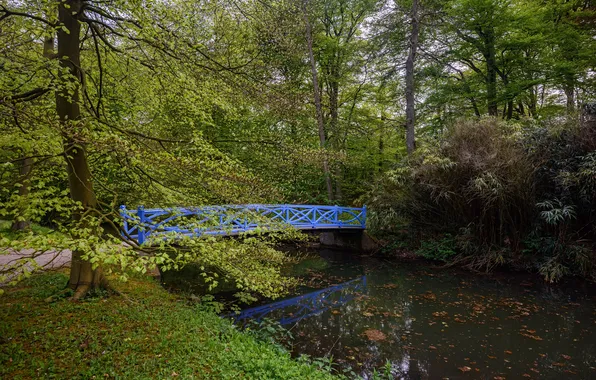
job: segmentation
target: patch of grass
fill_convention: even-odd
[[[11,240],[17,239],[20,235],[24,233],[28,233],[30,231],[24,232],[16,232],[11,230],[12,221],[0,220],[0,235],[7,238]],[[42,226],[35,224],[31,224],[30,232],[32,232],[37,235],[43,235],[53,232],[55,231],[47,227]]]
[[[105,298],[89,298],[80,302],[73,302],[63,299],[50,303],[44,302],[45,298],[62,290],[68,278],[62,273],[43,273],[25,281],[17,288],[9,289],[0,299],[0,378],[122,378],[126,379],[157,378],[252,378],[263,379],[286,378],[331,378],[327,372],[315,369],[312,365],[292,360],[288,353],[238,330],[231,324],[203,306],[191,304],[167,292],[154,282],[144,278],[133,278],[125,283],[113,283],[122,295]]]

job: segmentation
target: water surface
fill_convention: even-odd
[[[528,378],[545,379],[596,378],[596,290],[592,284],[580,282],[554,285],[545,284],[540,278],[527,274],[503,274],[479,275],[457,270],[435,268],[427,264],[397,263],[347,252],[322,250],[319,256],[328,263],[308,272],[304,275],[306,286],[301,289],[302,297],[291,296],[283,303],[278,303],[253,318],[266,317],[284,321],[295,337],[292,349],[294,355],[307,354],[315,357],[332,356],[339,367],[351,367],[366,379],[375,368],[380,369],[388,364],[394,377],[408,379],[462,378],[511,379]]]

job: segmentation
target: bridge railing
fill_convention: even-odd
[[[140,205],[137,209],[128,210],[125,206],[120,206],[120,212],[123,219],[123,236],[137,240],[139,244],[143,244],[150,236],[169,234],[180,234],[188,236],[215,235],[233,235],[251,231],[261,228],[276,228],[276,226],[290,225],[300,230],[313,229],[364,229],[366,220],[366,206],[361,208],[334,206],[304,205],[272,205],[251,204],[245,205],[210,206],[179,208],[147,209]]]

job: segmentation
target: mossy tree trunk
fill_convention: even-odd
[[[80,23],[78,19],[81,15],[83,0],[67,0],[59,3],[59,20],[63,28],[58,29],[57,37],[60,66],[65,71],[60,75],[61,85],[56,95],[56,108],[62,127],[64,149],[69,181],[69,188],[72,199],[82,205],[82,210],[73,215],[74,221],[81,221],[82,215],[88,211],[97,209],[97,202],[92,182],[92,178],[88,163],[83,134],[83,122],[81,118],[79,99],[83,73],[80,64]],[[100,267],[93,269],[92,264],[83,258],[83,253],[75,250],[72,254],[71,270],[69,283],[69,287],[75,291],[73,298],[78,299],[82,297],[90,290],[108,285]]]

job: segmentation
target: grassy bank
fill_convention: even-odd
[[[238,331],[227,321],[221,319],[214,313],[200,306],[191,305],[164,290],[150,279],[132,279],[126,283],[113,283],[122,294],[118,296],[90,298],[81,302],[73,302],[63,299],[49,303],[43,300],[64,288],[67,278],[63,273],[49,273],[32,277],[17,288],[8,290],[0,299],[0,378],[174,378],[260,378],[264,379],[283,378],[329,378],[328,374],[292,360],[288,354]]]

